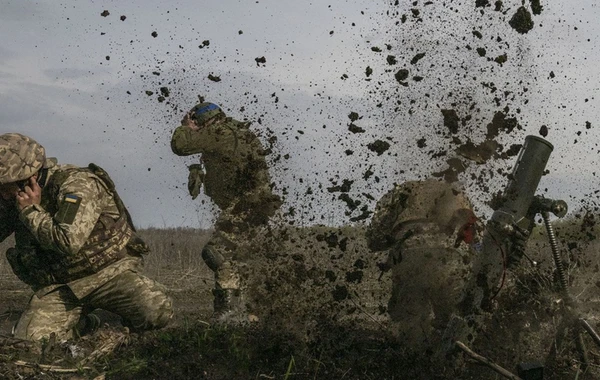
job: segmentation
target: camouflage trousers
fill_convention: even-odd
[[[415,346],[434,340],[435,333],[443,329],[459,304],[471,270],[471,263],[474,257],[474,251],[463,242],[460,247],[454,248],[454,239],[441,234],[433,234],[423,233],[409,239],[389,253],[395,258],[392,268],[392,291],[388,306],[388,312],[392,321],[397,322],[397,334]]]
[[[143,330],[163,327],[171,320],[173,313],[172,301],[165,293],[165,287],[153,280],[146,277],[134,270],[127,270],[104,283],[80,300],[67,285],[61,286],[44,295],[33,295],[29,303],[28,308],[22,315],[15,328],[15,337],[20,339],[35,340],[49,337],[51,333],[55,333],[57,339],[68,339],[74,337],[74,328],[81,318],[95,309],[102,309],[119,315],[122,319],[124,325],[134,330]]]
[[[264,251],[265,237],[270,234],[268,219],[278,207],[278,202],[274,206],[268,202],[261,207],[271,211],[265,212],[256,212],[252,210],[239,213],[234,211],[236,204],[221,213],[215,224],[215,231],[209,241],[202,250],[202,257],[206,263],[215,274],[215,289],[242,289],[242,283],[247,271],[246,262],[260,251]],[[256,214],[261,215],[256,218]]]
[[[252,252],[252,239],[257,236],[249,231],[244,232],[237,230],[231,231],[216,230],[209,241],[203,249],[202,254],[204,260],[214,273],[215,283],[215,289],[240,289],[242,286],[242,274],[245,270],[246,262]]]

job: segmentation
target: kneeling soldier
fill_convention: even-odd
[[[38,340],[56,334],[56,339],[67,339],[89,330],[94,319],[87,317],[88,313],[98,308],[113,312],[122,318],[124,325],[135,331],[163,327],[169,322],[173,313],[172,303],[163,286],[141,274],[142,256],[149,251],[145,243],[137,236],[129,213],[118,195],[110,178],[102,169],[92,163],[86,168],[58,164],[55,158],[46,159],[44,148],[31,138],[17,133],[0,134],[0,242],[15,233],[15,247],[7,250],[7,258],[15,274],[32,288],[35,292],[15,328],[15,338]]]

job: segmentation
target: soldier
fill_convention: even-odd
[[[245,309],[242,298],[244,263],[256,251],[251,246],[252,237],[262,228],[266,227],[270,217],[277,211],[281,204],[279,196],[273,194],[265,156],[268,152],[263,147],[259,139],[249,128],[250,123],[238,121],[226,116],[220,107],[212,103],[204,102],[201,98],[201,103],[193,107],[184,117],[181,126],[174,131],[171,142],[173,153],[184,156],[201,153],[201,163],[190,166],[188,189],[193,199],[197,197],[203,184],[205,192],[222,211],[215,224],[215,232],[202,251],[202,258],[214,273],[215,283],[213,320],[218,321],[225,321],[233,316],[240,316]]]
[[[173,315],[172,303],[163,286],[141,274],[143,254],[148,252],[147,246],[136,234],[130,215],[120,199],[110,178],[101,168],[93,164],[86,168],[58,164],[55,158],[46,158],[44,148],[31,138],[17,133],[0,134],[0,242],[15,233],[15,247],[7,249],[6,256],[15,274],[35,291],[27,307],[14,328],[15,338],[34,340],[50,337],[53,332],[57,339],[67,339],[90,331],[97,319],[87,314],[98,308],[118,314],[122,319],[124,325],[134,330],[141,330],[164,327]]]
[[[418,347],[422,344],[431,344],[444,328],[458,303],[469,271],[474,248],[479,242],[479,227],[470,202],[460,189],[446,182],[431,179],[422,181],[412,181],[397,185],[380,199],[376,206],[375,212],[366,234],[369,248],[374,251],[388,251],[388,261],[380,265],[382,270],[392,270],[392,293],[388,305],[388,312],[393,322],[398,320],[398,334]]]

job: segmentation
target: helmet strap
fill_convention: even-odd
[[[37,181],[40,187],[44,187],[44,186],[46,183],[48,171],[48,168],[42,168],[41,170],[40,168],[39,175]]]

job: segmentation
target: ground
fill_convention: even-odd
[[[147,230],[142,233],[154,250],[145,263],[147,274],[165,284],[174,300],[176,312],[172,325],[162,330],[138,334],[127,334],[114,316],[103,314],[106,324],[95,334],[75,342],[46,344],[44,350],[7,340],[10,330],[32,293],[13,276],[4,261],[0,261],[0,335],[4,341],[0,348],[0,377],[10,379],[34,378],[63,379],[167,379],[500,379],[500,375],[459,352],[449,361],[434,361],[434,348],[420,348],[397,337],[398,323],[390,320],[386,310],[391,285],[391,273],[380,273],[377,263],[385,258],[369,252],[364,245],[363,229],[359,227],[330,228],[326,227],[289,228],[279,236],[278,257],[265,256],[254,272],[264,286],[255,292],[264,300],[248,299],[259,316],[259,322],[237,327],[210,326],[212,276],[198,254],[209,233],[195,230]],[[525,260],[517,270],[509,272],[495,303],[496,307],[471,349],[516,374],[518,364],[538,362],[544,366],[545,379],[593,379],[599,376],[600,352],[589,335],[582,334],[588,348],[590,365],[585,375],[580,372],[581,360],[575,346],[573,329],[563,329],[564,313],[564,299],[557,290],[550,247],[539,238],[528,245],[529,256],[543,263],[535,270]],[[578,303],[578,309],[594,328],[598,328],[600,299],[597,295],[600,282],[594,240],[574,246],[566,238],[558,240],[568,271],[571,291]]]

